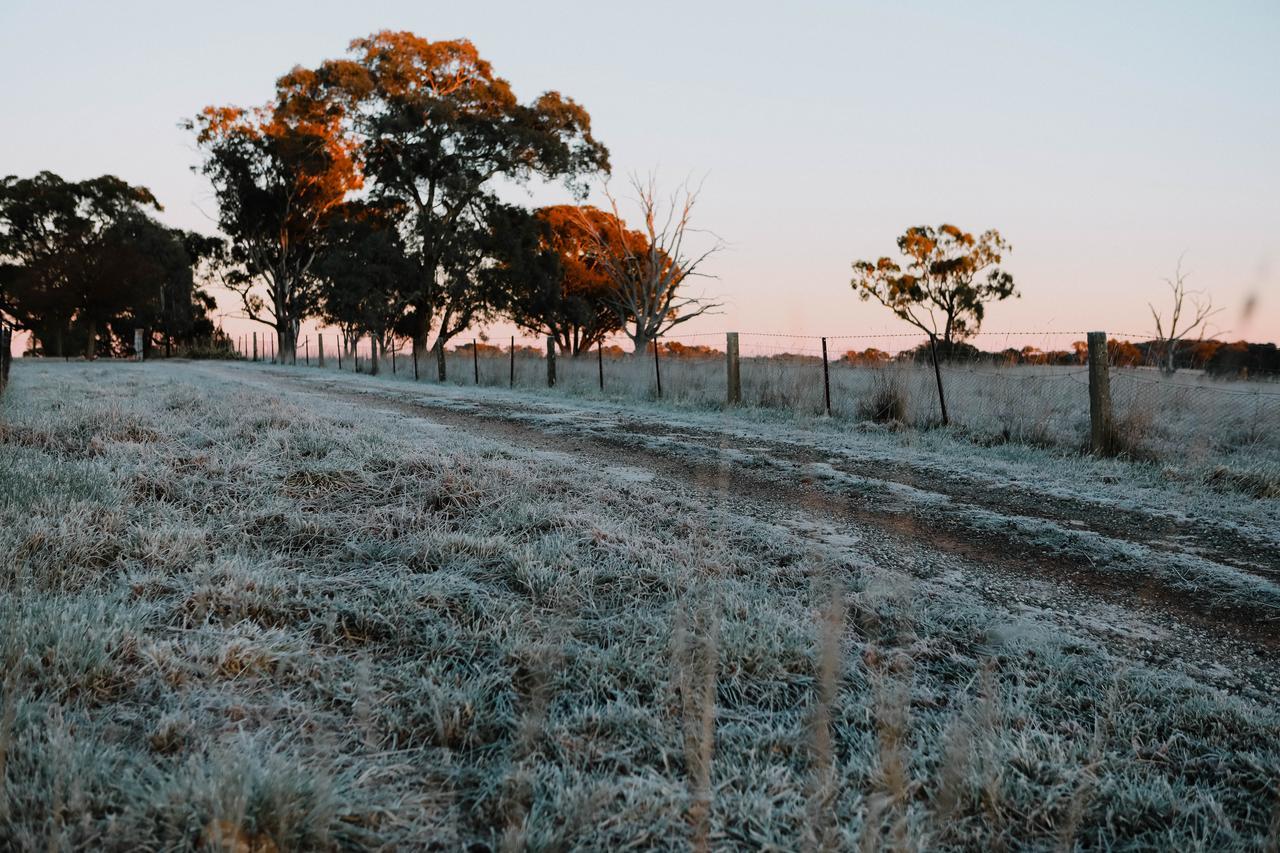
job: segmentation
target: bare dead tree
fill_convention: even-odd
[[[598,262],[614,287],[607,299],[623,324],[623,331],[632,341],[634,355],[644,354],[650,344],[676,326],[720,308],[722,303],[687,295],[681,289],[687,279],[696,276],[710,277],[699,270],[704,262],[726,246],[714,233],[692,228],[692,216],[701,188],[685,184],[665,198],[660,197],[653,174],[644,181],[633,175],[630,181],[643,223],[642,230],[627,230],[619,211],[618,199],[605,186],[604,193],[612,208],[613,220],[608,232],[584,216],[581,223],[597,244]],[[711,244],[700,251],[690,250],[685,241],[693,235],[705,235]]]
[[[1156,327],[1156,337],[1160,358],[1160,369],[1168,376],[1176,371],[1176,354],[1181,342],[1195,335],[1197,339],[1203,337],[1209,319],[1223,309],[1214,309],[1211,297],[1199,291],[1188,290],[1185,285],[1188,274],[1183,271],[1183,258],[1179,257],[1174,278],[1164,280],[1170,289],[1172,300],[1172,309],[1167,322],[1153,304],[1149,305]]]

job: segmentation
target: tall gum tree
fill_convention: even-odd
[[[607,269],[607,261],[602,255],[601,240],[610,255],[622,255],[625,249],[615,244],[620,240],[629,240],[642,250],[643,235],[626,229],[613,214],[588,205],[552,205],[535,210],[537,252],[553,261],[552,273],[543,279],[525,276],[533,285],[516,291],[509,312],[517,324],[532,333],[554,337],[561,351],[576,357],[601,343],[607,335],[622,329],[622,321],[614,307],[617,301],[616,286]]]
[[[30,178],[6,177],[0,180],[0,311],[33,332],[47,354],[68,355],[74,341],[90,359],[112,344],[104,335],[108,322],[150,300],[164,271],[151,252],[141,250],[155,234],[169,240],[170,232],[150,218],[150,212],[163,209],[149,190],[106,175],[74,183],[48,171]]]
[[[933,358],[943,424],[949,421],[938,358],[950,355],[956,344],[979,332],[987,303],[1017,296],[1012,276],[997,266],[1011,248],[994,228],[976,236],[951,224],[936,227],[920,226],[910,228],[896,241],[905,263],[901,264],[888,257],[853,263],[852,287],[863,301],[874,299],[927,335]]]
[[[317,285],[310,269],[324,243],[326,219],[363,185],[355,142],[345,134],[341,111],[316,95],[315,79],[298,69],[277,81],[277,98],[266,106],[250,109],[231,106],[207,108],[185,124],[195,135],[205,161],[197,168],[211,181],[218,201],[218,225],[228,240],[231,269],[223,275],[224,284],[240,295],[247,317],[275,329],[278,351],[285,359],[295,359],[300,322],[317,311]]]
[[[500,209],[495,192],[498,181],[521,184],[535,178],[564,181],[573,191],[585,193],[582,177],[608,169],[608,150],[592,136],[588,112],[554,90],[523,104],[468,40],[431,41],[408,32],[382,31],[350,43],[350,58],[325,62],[313,72],[297,72],[307,86],[314,80],[328,92],[329,101],[342,111],[348,126],[359,142],[372,197],[402,201],[406,213],[400,226],[419,262],[421,279],[411,299],[406,319],[416,351],[434,348],[442,375],[444,345],[478,317],[491,311],[501,295],[484,286],[494,278],[478,274],[477,250],[493,233],[492,215]]]

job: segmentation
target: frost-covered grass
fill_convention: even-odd
[[[1213,380],[1198,371],[1182,371],[1169,378],[1149,368],[1111,368],[1114,408],[1123,446],[1132,457],[1193,469],[1208,485],[1263,497],[1280,497],[1280,382]],[[1090,424],[1087,368],[1076,366],[1025,366],[955,365],[943,369],[949,416],[957,431],[980,443],[1010,442],[1075,449],[1087,448]],[[935,377],[928,365],[858,366],[836,361],[830,367],[832,415],[845,420],[866,420],[877,408],[877,398],[887,387],[900,402],[902,424],[916,429],[934,427],[941,421]],[[817,359],[742,358],[743,405],[806,417],[825,413],[822,367]],[[657,379],[653,359],[604,358],[604,391],[600,391],[598,359],[592,355],[557,359],[557,390],[564,394],[621,401],[657,399]],[[725,399],[725,365],[722,357],[664,357],[660,364],[663,403],[704,409],[722,407]],[[528,390],[547,387],[546,360],[519,353],[516,358],[514,386]],[[512,384],[509,357],[483,354],[479,360],[479,384],[492,387]],[[476,368],[469,355],[449,355],[446,372],[452,384],[474,384]],[[412,361],[399,358],[397,378],[412,378]],[[434,380],[436,363],[420,363],[421,381]],[[382,363],[383,374],[390,374],[390,359]]]
[[[1022,616],[936,579],[958,567],[926,546],[899,552],[853,535],[826,545],[788,527],[690,492],[327,398],[194,375],[179,365],[19,364],[0,409],[0,848],[65,849],[454,849],[475,843],[510,849],[718,848],[1031,848],[1260,849],[1276,841],[1280,770],[1278,709],[1203,687],[1174,665],[1131,659],[1123,649],[1040,616]]]

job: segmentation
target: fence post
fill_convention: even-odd
[[[654,350],[656,389],[656,395],[658,399],[662,399],[662,389],[659,356],[659,340],[656,336],[653,342]]]
[[[739,332],[727,332],[726,337],[727,391],[727,404],[732,405],[741,403],[741,390],[739,352]]]
[[[832,413],[831,408],[831,399],[827,339],[826,337],[822,337],[822,358],[823,364],[824,394],[826,415],[830,417]]]
[[[305,366],[309,366],[309,337],[304,339],[304,354]]]
[[[603,356],[602,351],[603,345],[602,340],[598,342],[597,350],[598,358],[599,388],[603,393],[604,387]]]
[[[396,346],[393,338],[392,342],[391,357],[391,362],[393,377],[396,373]]]
[[[556,342],[554,336],[547,336],[547,365],[548,387],[554,387],[556,383],[556,359],[555,346]]]
[[[256,363],[259,359],[258,340],[257,331],[252,333],[252,361]]]
[[[338,369],[340,372],[342,369],[342,356],[343,350],[341,337],[335,342],[335,348],[337,353]]]
[[[12,340],[11,332],[6,323],[0,322],[0,393],[6,387],[8,380],[10,367]]]
[[[415,382],[419,380],[419,346],[418,339],[415,337],[413,341],[412,348],[413,373]]]
[[[510,354],[510,378],[509,387],[514,388],[515,368],[515,360],[514,337],[513,335],[511,338],[511,343],[509,352]]]
[[[325,365],[324,357],[323,338],[323,334],[318,334],[317,338],[318,350],[318,367],[322,369]]]
[[[1106,332],[1099,331],[1087,333],[1088,352],[1091,435],[1090,445],[1092,452],[1100,454],[1110,454],[1114,449],[1113,415],[1109,381],[1109,370]]]
[[[478,341],[473,338],[473,357],[474,379],[475,385],[479,385],[478,354]]]

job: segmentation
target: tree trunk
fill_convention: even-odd
[[[942,379],[940,369],[936,338],[931,335],[930,340],[932,360],[936,379],[941,416],[943,426],[949,425],[949,419],[946,405]]]
[[[94,359],[96,352],[97,325],[95,320],[89,319],[86,324],[87,334],[85,357],[88,361]]]
[[[282,364],[292,363],[287,360],[295,352],[295,342],[294,331],[291,323],[286,321],[277,327],[277,345],[276,362]]]
[[[370,374],[376,376],[379,372],[379,366],[380,362],[379,353],[379,345],[378,336],[370,334],[371,346],[371,361]]]
[[[442,336],[437,338],[435,346],[435,350],[437,365],[438,381],[442,382],[446,381],[445,341]]]

